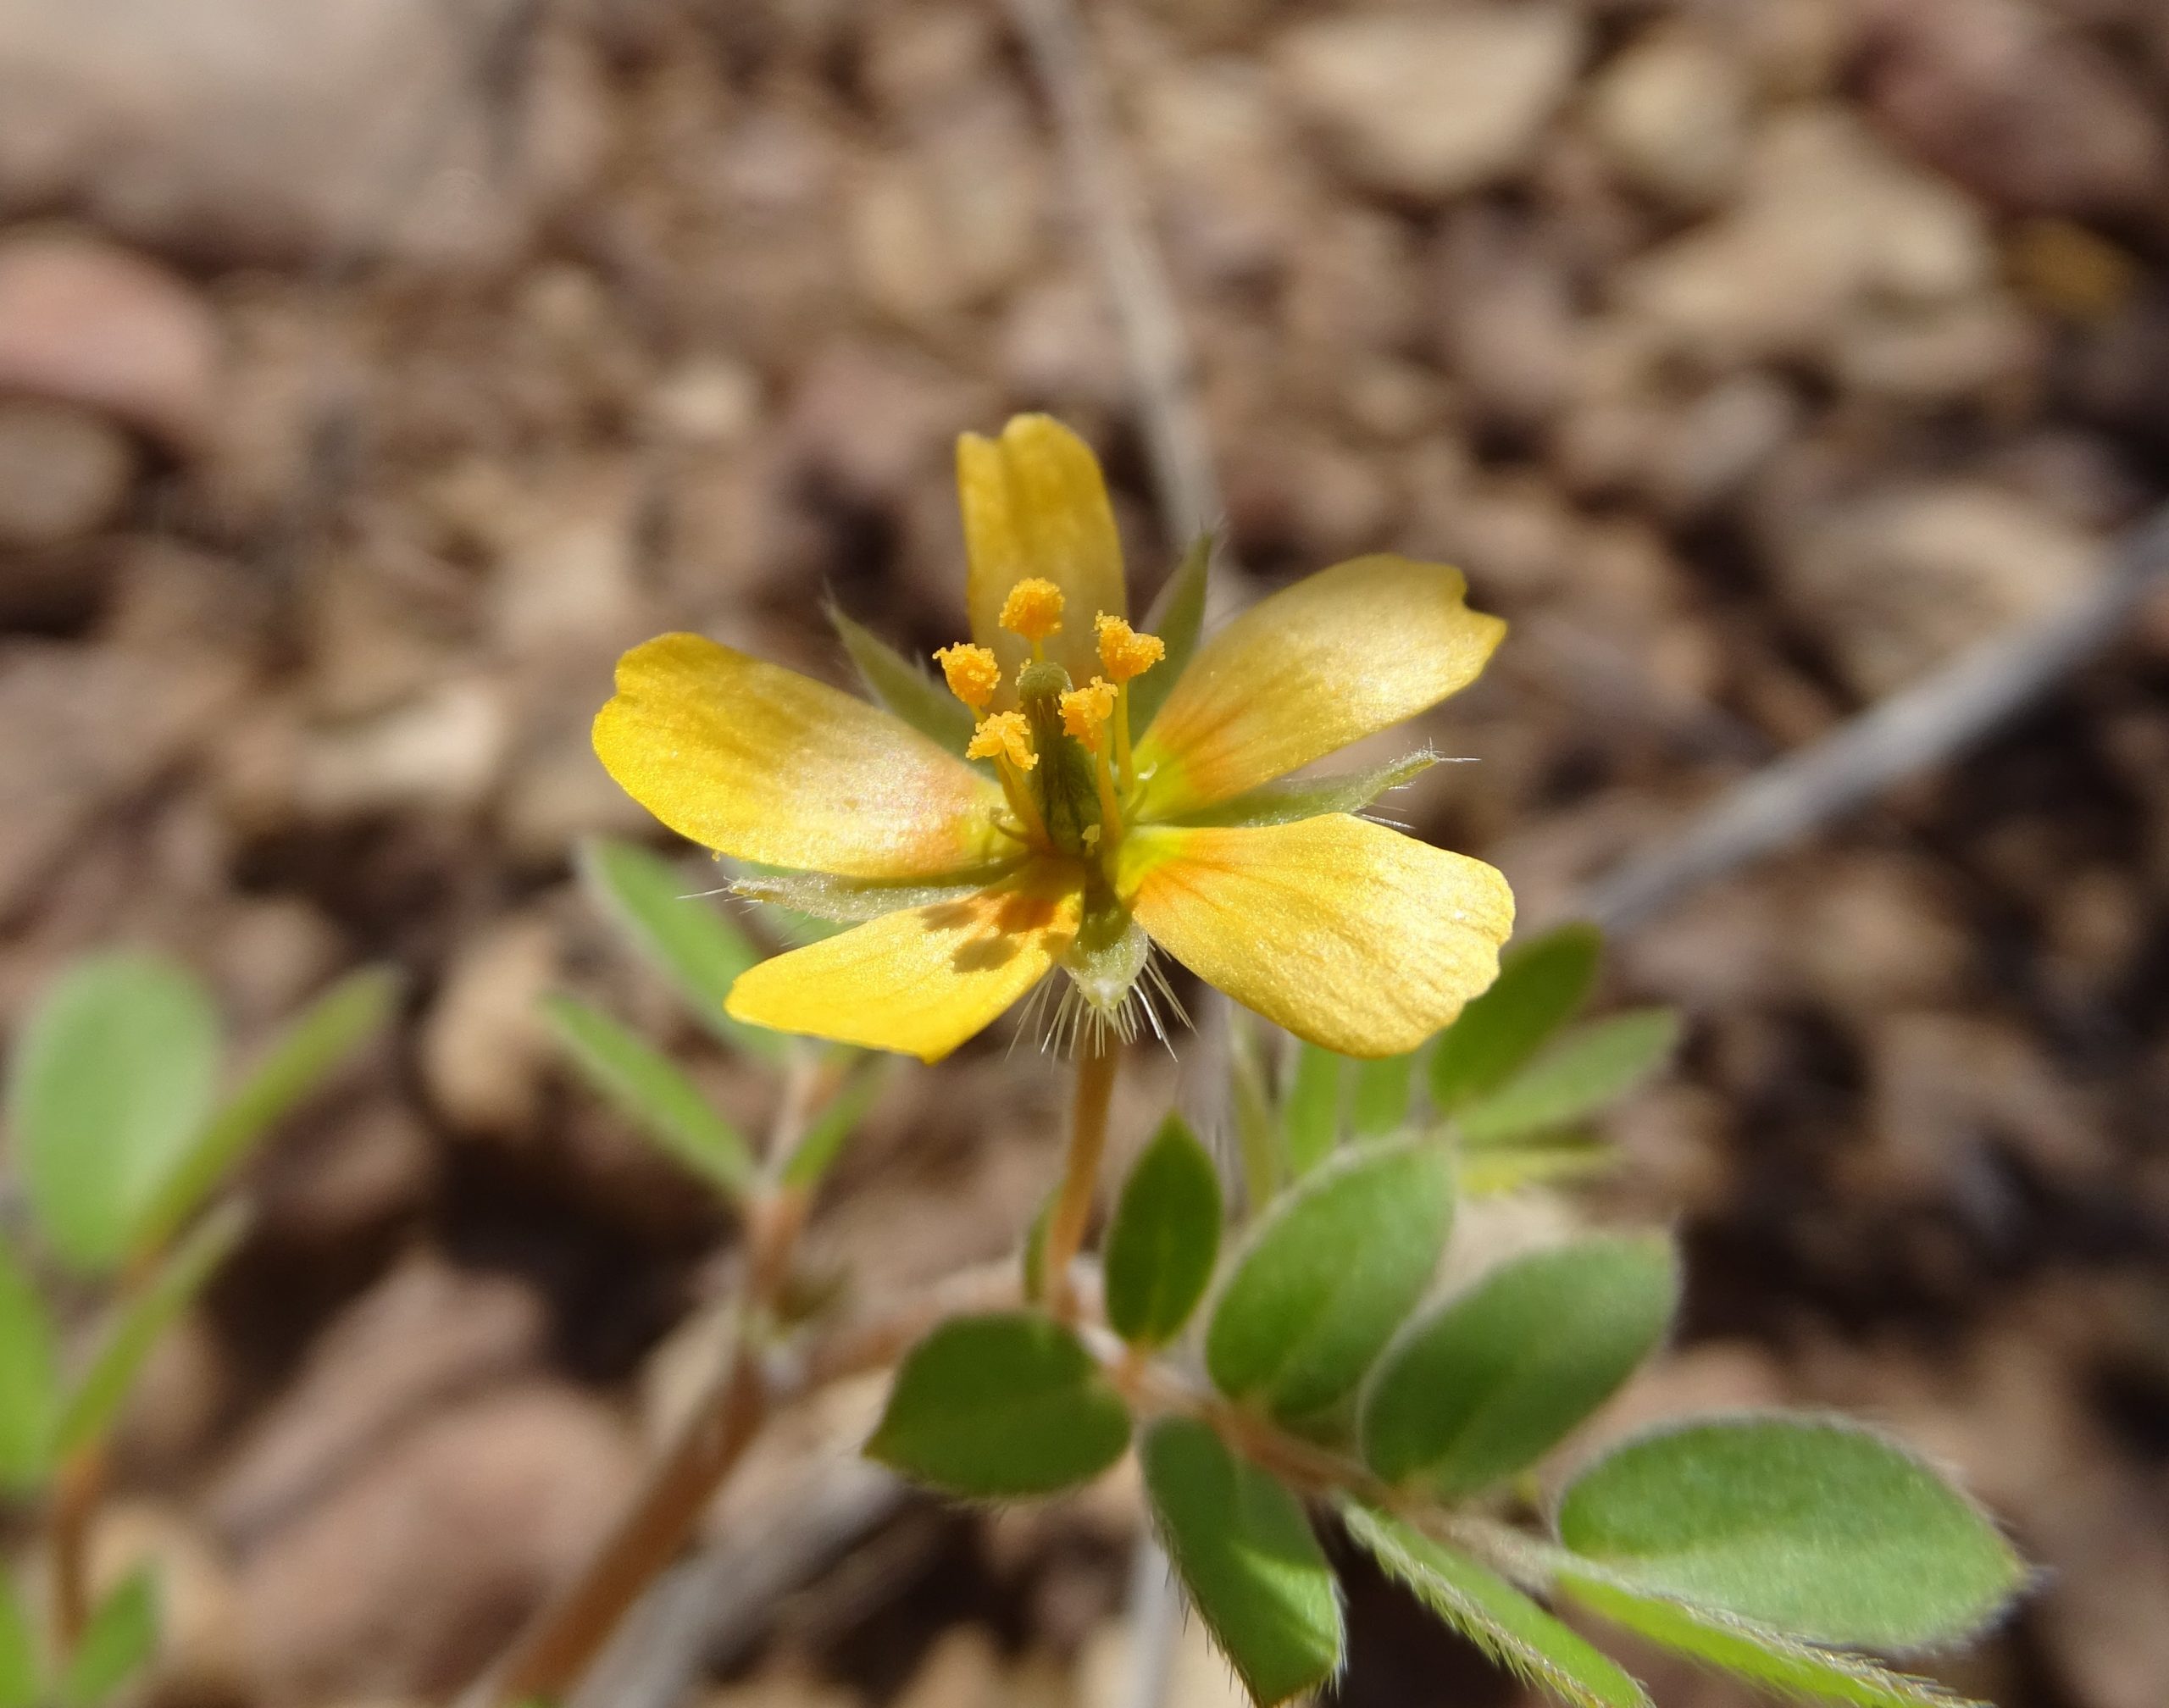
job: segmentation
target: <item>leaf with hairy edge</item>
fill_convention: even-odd
[[[1364,1457],[1379,1475],[1395,1484],[1414,1481],[1443,1498],[1462,1497],[1495,1485],[1538,1460],[1597,1408],[1661,1343],[1678,1304],[1678,1267],[1669,1239],[1645,1235],[1588,1239],[1507,1262],[1397,1338],[1365,1390],[1359,1427]]]
[[[120,1409],[144,1363],[161,1335],[190,1306],[245,1235],[250,1217],[241,1206],[230,1201],[214,1209],[176,1244],[141,1293],[124,1298],[82,1378],[62,1408],[54,1438],[54,1453],[62,1459],[103,1436]]]
[[[1127,1408],[1073,1333],[1043,1315],[1016,1312],[954,1318],[939,1326],[908,1355],[896,1375],[884,1417],[867,1447],[868,1456],[913,1479],[950,1494],[969,1498],[1021,1498],[1053,1493],[1085,1483],[1119,1460],[1129,1441],[1130,1424]]]
[[[0,1565],[0,1708],[38,1708],[44,1697],[41,1664],[36,1636],[9,1573]]]
[[[1853,1708],[1984,1708],[1953,1694],[1931,1681],[1893,1672],[1858,1655],[1819,1649],[1754,1622],[1654,1597],[1638,1595],[1599,1578],[1563,1571],[1556,1577],[1556,1591],[1614,1623],[1655,1644],[1789,1696],[1849,1705]]]
[[[1437,1145],[1402,1142],[1355,1151],[1315,1171],[1275,1201],[1245,1245],[1215,1306],[1206,1342],[1207,1367],[1215,1384],[1232,1399],[1260,1401],[1284,1421],[1311,1418],[1352,1391],[1426,1288],[1445,1240],[1453,1207],[1451,1162]]]
[[[1421,749],[1379,766],[1356,772],[1311,778],[1275,780],[1170,822],[1187,827],[1264,826],[1285,824],[1333,813],[1361,813],[1382,795],[1403,786],[1440,760],[1441,755]]]
[[[1406,1586],[1434,1612],[1492,1660],[1525,1683],[1542,1689],[1575,1708],[1652,1708],[1648,1697],[1636,1680],[1517,1589],[1475,1561],[1425,1537],[1405,1523],[1352,1503],[1344,1503],[1340,1512],[1351,1534],[1392,1578]]]
[[[1431,1096],[1438,1110],[1449,1113],[1473,1098],[1495,1090],[1529,1061],[1582,1004],[1595,983],[1602,947],[1601,934],[1595,926],[1578,923],[1562,927],[1524,944],[1511,946],[1503,958],[1500,975],[1489,990],[1469,1002],[1434,1045],[1429,1070]]]
[[[1223,1208],[1218,1173],[1213,1162],[1179,1114],[1171,1113],[1131,1169],[1120,1194],[1103,1247],[1105,1308],[1109,1325],[1129,1344],[1149,1350],[1167,1345],[1180,1333],[1209,1284],[1218,1247]]]
[[[1170,1417],[1152,1425],[1140,1443],[1140,1457],[1148,1494],[1167,1550],[1207,1628],[1260,1708],[1270,1708],[1324,1682],[1339,1667],[1345,1636],[1336,1581],[1297,1499],[1267,1472],[1238,1458],[1208,1427],[1194,1420]]]
[[[213,1114],[164,1181],[136,1236],[138,1250],[162,1245],[247,1158],[275,1125],[321,1086],[334,1072],[388,1023],[398,995],[399,975],[388,968],[369,968],[341,979],[283,1029],[236,1090]]]
[[[50,1318],[35,1285],[4,1240],[0,1238],[0,1492],[23,1493],[35,1489],[49,1465],[48,1445],[59,1382],[55,1339]]]
[[[675,865],[645,847],[598,837],[581,845],[577,861],[580,877],[591,896],[643,957],[676,988],[696,1018],[721,1041],[772,1061],[780,1059],[787,1041],[779,1034],[739,1022],[725,1013],[724,1002],[738,976],[762,958],[756,946],[713,907],[687,892],[691,886]]]
[[[219,1025],[207,992],[188,970],[155,955],[119,951],[76,963],[42,997],[21,1032],[10,1066],[8,1111],[24,1189],[47,1244],[72,1267],[92,1274],[107,1273],[125,1261],[157,1192],[189,1147],[209,1112],[219,1068]]]
[[[590,1088],[668,1157],[701,1177],[733,1202],[741,1201],[754,1182],[755,1166],[746,1140],[671,1061],[617,1022],[574,997],[560,994],[544,998],[540,1009],[569,1061]]]
[[[157,1585],[148,1567],[140,1567],[125,1578],[96,1608],[63,1674],[59,1699],[66,1708],[103,1708],[150,1662],[158,1645],[160,1622]]]
[[[1994,1619],[2023,1583],[2022,1565],[1989,1520],[1964,1495],[1912,1455],[1864,1427],[1833,1420],[1770,1412],[1694,1422],[1649,1433],[1614,1449],[1581,1473],[1567,1491],[1556,1514],[1560,1540],[1621,1585],[1733,1614],[1813,1643],[1900,1650],[1966,1637]]]
[[[868,691],[884,708],[951,753],[962,757],[974,733],[975,721],[973,711],[924,669],[830,604],[826,612]]]
[[[1192,543],[1155,602],[1144,627],[1162,640],[1167,649],[1162,661],[1129,684],[1130,721],[1134,738],[1140,740],[1196,651],[1202,633],[1213,537],[1201,533]]]
[[[1667,1009],[1632,1011],[1580,1029],[1546,1051],[1501,1088],[1459,1110],[1455,1120],[1464,1142],[1474,1145],[1568,1125],[1602,1108],[1655,1073],[1673,1053],[1679,1035],[1678,1016]]]

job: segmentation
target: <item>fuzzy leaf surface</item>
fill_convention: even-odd
[[[1861,1427],[1808,1417],[1763,1413],[1688,1423],[1633,1439],[1591,1466],[1568,1489],[1556,1515],[1561,1541],[1624,1586],[1738,1616],[1810,1642],[1900,1650],[1967,1636],[1993,1619],[2023,1583],[2022,1565],[1989,1519],[1964,1495],[1911,1453]]]
[[[1139,1450],[1146,1488],[1167,1550],[1199,1613],[1256,1704],[1270,1708],[1324,1682],[1340,1665],[1345,1637],[1337,1584],[1299,1501],[1269,1474],[1237,1457],[1208,1427],[1194,1420],[1168,1417],[1151,1427]]]
[[[1590,1238],[1506,1262],[1399,1337],[1363,1396],[1360,1432],[1365,1459],[1389,1483],[1417,1481],[1444,1498],[1462,1497],[1489,1488],[1535,1461],[1597,1408],[1661,1342],[1677,1306],[1681,1282],[1670,1241],[1661,1236]]]
[[[1601,953],[1601,934],[1592,925],[1577,923],[1562,927],[1506,952],[1499,978],[1488,990],[1471,1001],[1434,1044],[1428,1069],[1433,1103],[1445,1113],[1505,1084],[1563,1026],[1586,998],[1595,980]]]
[[[1312,1417],[1351,1392],[1425,1289],[1446,1239],[1453,1210],[1452,1162],[1437,1145],[1403,1142],[1357,1151],[1317,1169],[1277,1200],[1250,1238],[1218,1300],[1206,1339],[1207,1366],[1214,1384],[1232,1399],[1261,1402],[1284,1421]]]
[[[939,1326],[909,1354],[896,1378],[886,1411],[867,1449],[868,1456],[927,1485],[965,1498],[1019,1498],[1050,1494],[1085,1483],[1118,1461],[1129,1443],[1130,1424],[1127,1409],[1074,1334],[1046,1317],[1027,1312],[957,1317]]]
[[[1217,1168],[1182,1117],[1171,1112],[1132,1168],[1123,1186],[1103,1247],[1105,1307],[1110,1326],[1130,1345],[1150,1349],[1165,1345],[1180,1334],[1210,1282],[1219,1245],[1223,1206]]]
[[[1390,1576],[1407,1587],[1440,1617],[1512,1675],[1576,1708],[1651,1708],[1649,1697],[1632,1677],[1517,1589],[1478,1562],[1438,1543],[1401,1522],[1349,1502],[1341,1511],[1350,1533]]]
[[[614,1020],[574,996],[560,994],[544,998],[541,1011],[569,1061],[589,1087],[667,1156],[736,1202],[750,1189],[756,1172],[752,1153],[742,1134],[718,1111],[674,1063]]]
[[[43,996],[24,1028],[10,1065],[8,1112],[24,1189],[47,1242],[69,1264],[88,1273],[106,1273],[127,1258],[156,1195],[189,1147],[209,1112],[219,1069],[220,1027],[207,992],[188,970],[157,956],[124,950],[78,962]]]
[[[1653,1074],[1672,1054],[1679,1037],[1679,1018],[1670,1010],[1644,1009],[1618,1015],[1575,1030],[1543,1053],[1499,1090],[1462,1108],[1456,1118],[1463,1141],[1473,1146],[1567,1126],[1602,1108]]]

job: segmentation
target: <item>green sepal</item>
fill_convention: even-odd
[[[398,996],[401,981],[396,969],[380,967],[363,968],[339,980],[284,1028],[238,1087],[206,1122],[163,1181],[135,1234],[135,1250],[139,1252],[162,1245],[245,1161],[273,1127],[319,1088],[347,1059],[390,1021]]]
[[[1695,1421],[1651,1431],[1615,1448],[1582,1472],[1563,1494],[1555,1518],[1561,1542],[1620,1586],[1736,1616],[1808,1642],[1899,1651],[1963,1639],[1994,1620],[2024,1583],[2025,1569],[1994,1525],[1972,1502],[1920,1460],[1879,1434],[1846,1421],[1769,1412]]]
[[[1021,1498],[1051,1494],[1086,1483],[1119,1460],[1129,1442],[1131,1420],[1123,1401],[1073,1332],[1034,1312],[956,1317],[939,1326],[907,1356],[896,1378],[885,1413],[866,1450],[868,1456],[918,1482],[953,1495],[978,1499]]]
[[[1361,813],[1385,792],[1402,787],[1442,759],[1435,751],[1419,750],[1384,764],[1355,772],[1304,779],[1284,779],[1264,784],[1224,801],[1168,821],[1184,828],[1231,827],[1254,828],[1292,823],[1326,815]]]
[[[1259,1708],[1271,1708],[1322,1683],[1338,1669],[1345,1641],[1337,1583],[1297,1499],[1270,1475],[1236,1456],[1207,1426],[1191,1419],[1169,1417],[1151,1426],[1140,1441],[1140,1458],[1147,1492],[1166,1550],[1201,1616]]]
[[[1196,536],[1157,598],[1143,627],[1162,640],[1166,651],[1161,662],[1129,684],[1130,724],[1134,740],[1141,740],[1195,655],[1202,633],[1214,537],[1207,532]]]
[[[1583,1004],[1595,981],[1602,951],[1602,934],[1590,923],[1572,923],[1508,949],[1494,984],[1467,1004],[1433,1045],[1428,1076],[1433,1105],[1442,1112],[1451,1112],[1468,1101],[1499,1088],[1532,1058]]]
[[[1103,1246],[1104,1306],[1110,1326],[1130,1345],[1150,1350],[1163,1346],[1179,1334],[1209,1285],[1218,1248],[1223,1209],[1215,1163],[1179,1114],[1170,1113],[1131,1169],[1122,1188]]]
[[[1076,933],[1060,962],[1091,1013],[1101,1017],[1100,1024],[1112,1023],[1129,1000],[1150,958],[1151,940],[1128,911],[1109,896],[1089,896]]]
[[[158,1190],[186,1154],[210,1112],[219,1068],[220,1028],[208,995],[190,971],[161,957],[124,950],[77,962],[42,996],[23,1028],[9,1065],[7,1108],[22,1186],[47,1245],[72,1267],[91,1275],[108,1273],[129,1258]]]
[[[725,1011],[725,1002],[736,978],[763,957],[756,946],[713,907],[688,893],[685,879],[674,863],[642,846],[611,839],[594,838],[582,844],[576,860],[580,875],[589,892],[640,955],[674,987],[698,1021],[722,1042],[771,1061],[780,1060],[787,1044],[782,1034],[735,1021]]]
[[[63,1672],[59,1697],[64,1708],[103,1708],[149,1664],[158,1647],[160,1620],[157,1583],[148,1566],[138,1567],[107,1594],[96,1608]]]
[[[1679,1017],[1671,1010],[1652,1008],[1628,1012],[1577,1029],[1545,1051],[1501,1088],[1460,1109],[1454,1119],[1464,1142],[1479,1145],[1522,1134],[1545,1132],[1570,1125],[1604,1107],[1654,1073],[1673,1053],[1679,1037]]]
[[[1657,1644],[1791,1698],[1850,1705],[1851,1708],[1987,1708],[1950,1692],[1931,1681],[1892,1672],[1857,1654],[1820,1649],[1749,1621],[1654,1596],[1639,1595],[1595,1577],[1563,1570],[1555,1576],[1556,1591],[1615,1624]]]
[[[1344,1502],[1340,1511],[1351,1535],[1392,1578],[1409,1589],[1426,1606],[1490,1659],[1523,1683],[1543,1689],[1573,1708],[1652,1708],[1643,1688],[1614,1662],[1504,1579],[1478,1562],[1424,1536],[1405,1523],[1351,1502]]]
[[[967,900],[1013,870],[1017,862],[1012,862],[979,870],[964,880],[942,883],[854,879],[818,873],[744,871],[729,885],[732,895],[824,923],[846,925],[864,923],[897,911]]]
[[[1284,1422],[1314,1418],[1351,1393],[1428,1284],[1448,1234],[1453,1204],[1451,1162],[1438,1145],[1403,1141],[1351,1152],[1313,1172],[1276,1201],[1245,1243],[1215,1306],[1206,1340],[1206,1366],[1215,1384],[1232,1399],[1262,1404]]]
[[[56,1339],[50,1317],[32,1279],[0,1236],[0,1494],[25,1494],[36,1489],[50,1464],[48,1449],[60,1384]]]
[[[1398,1337],[1364,1390],[1360,1430],[1364,1458],[1390,1483],[1419,1483],[1428,1493],[1451,1500],[1495,1486],[1535,1461],[1595,1410],[1661,1342],[1678,1304],[1680,1273],[1671,1242],[1660,1235],[1593,1237],[1505,1262]]]
[[[741,1202],[753,1184],[756,1170],[750,1148],[744,1138],[673,1062],[611,1018],[571,995],[554,994],[541,1000],[541,1012],[582,1080],[661,1152],[699,1177],[733,1203]]]
[[[61,1408],[54,1434],[54,1456],[64,1459],[106,1435],[142,1367],[162,1334],[187,1309],[247,1234],[250,1216],[240,1203],[229,1202],[218,1206],[180,1239],[141,1293],[122,1298],[85,1372]]]
[[[974,712],[929,672],[829,603],[826,613],[870,695],[890,713],[955,756],[962,757],[975,729]]]

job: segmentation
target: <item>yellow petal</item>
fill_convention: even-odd
[[[1063,595],[1062,627],[1045,641],[1046,655],[1066,666],[1074,684],[1083,684],[1098,668],[1095,619],[1101,612],[1121,617],[1126,611],[1119,543],[1101,472],[1090,448],[1070,430],[1047,415],[1029,414],[1012,418],[996,441],[967,433],[957,442],[957,475],[969,564],[967,597],[974,641],[995,649],[1010,679],[996,705],[1012,705],[1015,669],[1029,654],[1025,640],[998,625],[1010,590],[1020,580],[1040,577],[1054,584]]]
[[[617,694],[598,713],[592,733],[596,753],[618,784],[671,829],[719,852],[767,864],[875,879],[942,876],[986,864],[1010,851],[993,827],[1004,801],[996,784],[889,714],[826,685],[691,634],[666,635],[626,652],[617,668]]]
[[[1466,607],[1464,579],[1457,569],[1384,554],[1359,558],[1320,572],[1260,602],[1206,642],[1178,681],[1135,751],[1140,773],[1148,777],[1140,810],[1149,817],[1168,818],[1224,800],[1424,711],[1475,679],[1505,633],[1504,622]]]
[[[884,916],[829,939],[757,965],[739,977],[725,1004],[730,1016],[754,1024],[938,1060],[990,1023],[1046,974],[1077,934],[1081,908],[1081,882],[1073,868],[1037,861],[1001,882],[968,897]]]
[[[1512,931],[1514,901],[1502,874],[1478,860],[1437,849],[1372,822],[1336,814],[1264,828],[1143,829],[1123,843],[1120,887],[1149,935],[1201,977],[1303,1039],[1342,1054],[1374,1058],[1408,1051],[1450,1021],[1497,976],[1499,948]]]

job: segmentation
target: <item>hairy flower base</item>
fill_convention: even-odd
[[[1352,1056],[1390,1056],[1414,1047],[1491,981],[1513,918],[1511,892],[1495,870],[1350,815],[1393,777],[1280,785],[1274,779],[1428,707],[1473,679],[1505,632],[1502,623],[1468,610],[1458,571],[1384,555],[1341,563],[1261,602],[1209,640],[1140,633],[1128,623],[1112,513],[1092,453],[1058,423],[1027,415],[992,441],[968,435],[958,447],[974,638],[936,656],[954,692],[976,715],[977,732],[954,745],[840,692],[691,635],[666,635],[628,652],[595,730],[597,752],[619,782],[671,828],[735,858],[789,870],[802,897],[831,893],[856,929],[751,968],[730,993],[729,1012],[746,1022],[936,1059],[978,1031],[1060,965],[1073,982],[1058,1030],[1134,1027],[1154,946],[1299,1036]]]

